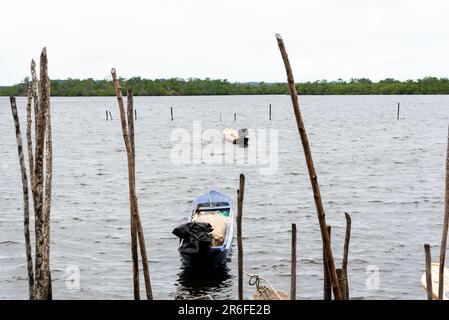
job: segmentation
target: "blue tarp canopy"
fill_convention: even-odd
[[[232,202],[231,198],[224,194],[220,192],[213,190],[212,190],[196,199],[193,203],[194,207],[203,204],[210,204],[210,202],[213,206],[217,206],[218,203],[219,205],[220,206],[226,206],[222,203],[227,203],[230,207]]]

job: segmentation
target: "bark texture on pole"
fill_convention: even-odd
[[[133,156],[133,147],[134,141],[131,142],[126,116],[122,93],[122,90],[118,81],[115,68],[114,67],[111,71],[113,81],[116,92],[120,115],[123,137],[127,153],[128,165],[129,189],[129,195],[132,214],[135,220],[141,255],[147,299],[152,300],[153,296],[151,285],[146,248],[142,226],[140,220],[135,184],[135,160]],[[132,121],[133,117],[129,117],[128,121]]]
[[[297,246],[297,231],[296,224],[292,224],[291,229],[292,236],[291,237],[291,277],[290,296],[290,300],[296,300],[296,296],[297,286],[296,282],[297,274],[297,254],[296,250]]]
[[[46,242],[48,238],[48,230],[45,223],[46,219],[44,213],[44,158],[45,142],[46,120],[47,110],[49,106],[49,92],[48,69],[48,63],[47,59],[46,48],[41,51],[40,64],[39,100],[36,141],[35,164],[34,172],[36,186],[35,187],[36,197],[35,210],[35,224],[36,246],[35,281],[36,279],[36,299],[46,299],[48,294],[48,285],[49,281],[46,266],[48,265],[46,253]]]
[[[39,99],[39,83],[36,71],[36,64],[33,58],[31,61],[30,69],[31,67],[32,87],[32,94],[34,102],[34,108],[35,128],[35,139],[37,139],[38,123],[38,119]]]
[[[47,291],[47,295],[46,299],[51,300],[52,298],[52,287],[50,271],[50,222],[51,204],[52,188],[53,166],[53,159],[52,136],[51,115],[51,111],[50,100],[49,98],[46,110],[46,121],[45,144],[45,183],[44,206],[43,212],[44,216],[45,234],[44,242],[45,252],[45,269],[47,273],[48,283]],[[48,97],[50,97],[50,83],[47,76],[47,81]]]
[[[333,255],[326,227],[325,213],[321,198],[321,195],[310,147],[305,127],[303,121],[298,100],[298,96],[294,80],[292,69],[289,61],[288,56],[282,37],[278,34],[276,34],[278,44],[284,63],[293,107],[297,125],[305,156],[310,180],[312,187],[322,239],[325,250],[326,260],[330,274],[335,299],[340,300],[342,297]]]
[[[243,206],[245,187],[245,174],[240,174],[239,186],[238,195],[237,230],[238,258],[238,299],[243,301],[243,250],[242,229],[242,224]]]
[[[442,236],[441,241],[439,263],[439,280],[438,297],[439,301],[443,299],[444,279],[445,259],[447,242],[449,221],[449,129],[448,131],[448,137],[447,150],[446,165],[445,188],[444,218]]]
[[[24,230],[25,244],[27,267],[28,276],[29,292],[29,296],[30,300],[34,300],[34,273],[32,257],[32,253],[30,233],[29,221],[29,194],[27,173],[26,166],[24,158],[23,150],[23,146],[17,108],[15,97],[10,97],[11,109],[15,127],[17,147],[18,147],[18,152],[23,192],[23,199],[24,221]]]
[[[426,283],[427,299],[429,300],[433,300],[432,276],[431,263],[431,258],[430,245],[428,244],[424,244],[425,256],[426,277]]]

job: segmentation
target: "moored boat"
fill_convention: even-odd
[[[234,218],[232,210],[232,199],[225,194],[212,190],[205,194],[199,197],[194,201],[192,210],[188,219],[188,223],[181,225],[172,232],[179,237],[180,241],[178,249],[180,253],[182,263],[186,267],[221,267],[226,264],[229,251],[232,243],[234,231]]]

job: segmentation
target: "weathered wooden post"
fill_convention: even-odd
[[[30,234],[29,221],[29,197],[28,182],[26,166],[24,158],[22,140],[20,126],[17,109],[15,96],[10,98],[11,109],[15,127],[16,133],[16,140],[18,149],[19,163],[21,171],[22,186],[23,192],[24,227],[25,245],[27,265],[28,276],[29,292],[29,299],[32,300],[34,299],[34,272],[32,258],[32,254]]]
[[[290,295],[290,299],[292,300],[296,300],[296,291],[297,285],[296,287],[297,271],[297,254],[296,250],[297,244],[297,231],[296,224],[293,223],[291,227],[291,231],[292,235],[291,240],[291,278]]]
[[[426,283],[427,299],[429,300],[433,300],[432,276],[431,263],[431,256],[430,245],[426,243],[427,244],[424,244],[426,269]]]
[[[271,122],[272,118],[272,113],[271,104],[269,104],[269,119]]]
[[[142,225],[141,225],[137,199],[135,183],[135,156],[134,152],[135,148],[134,143],[134,129],[132,113],[133,106],[132,101],[132,91],[128,93],[131,95],[131,101],[128,102],[128,109],[131,116],[127,118],[125,111],[121,88],[117,76],[116,71],[113,67],[111,71],[113,81],[117,97],[123,137],[127,153],[129,185],[130,211],[134,219],[135,226],[139,243],[143,270],[146,293],[148,300],[152,300],[153,296],[150,278],[146,248]],[[129,126],[126,124],[128,119]],[[131,136],[130,133],[129,128],[131,128]],[[135,273],[133,270],[133,276]]]
[[[328,267],[326,261],[326,257],[324,243],[323,246],[323,295],[323,300],[332,300],[332,289]],[[327,224],[327,230],[329,238],[329,241],[331,241],[331,226]]]
[[[106,121],[110,120],[108,118],[108,111],[107,110],[105,111],[106,115],[106,119],[105,117]]]
[[[242,223],[243,205],[245,186],[245,175],[240,173],[240,178],[238,194],[237,229],[237,233],[238,255],[238,299],[243,301],[243,252],[242,229]]]
[[[439,282],[438,299],[441,300],[443,299],[444,279],[445,260],[447,241],[449,221],[449,129],[448,131],[448,139],[447,148],[446,165],[445,188],[444,218],[442,236],[441,241],[439,263]]]
[[[397,120],[399,120],[400,112],[400,104],[398,101],[397,112]]]
[[[298,100],[298,96],[291,67],[282,37],[278,34],[276,34],[278,44],[285,66],[292,103],[299,133],[304,151],[308,170],[313,192],[322,239],[325,249],[326,261],[330,274],[334,295],[336,300],[341,300],[342,298],[332,250],[329,239],[326,226],[325,213],[321,198],[321,195],[316,172],[314,167],[312,155],[306,131],[301,114]]]
[[[171,112],[171,121],[175,120],[174,119],[173,112],[173,107],[170,108]]]
[[[342,268],[344,275],[344,279],[346,280],[345,285],[345,290],[346,296],[344,297],[347,301],[349,298],[349,287],[348,282],[347,267],[348,263],[349,247],[351,231],[351,219],[350,215],[346,212],[345,213],[345,217],[346,225],[345,236],[344,247],[342,263]]]
[[[113,120],[112,115],[110,111],[107,112],[109,112],[109,116],[110,120]]]
[[[134,300],[140,300],[139,270],[138,259],[137,229],[137,223],[133,213],[135,209],[131,201],[130,204],[130,219],[131,241],[132,260],[133,266],[133,278]],[[130,87],[127,91],[127,111],[128,127],[131,150],[132,156],[135,164],[135,150],[134,133],[133,110],[133,92]],[[135,166],[132,167],[134,178],[135,176]]]
[[[234,121],[236,121],[236,113],[234,113]]]
[[[135,108],[134,112],[136,122],[137,120],[137,110]]]

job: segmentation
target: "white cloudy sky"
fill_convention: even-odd
[[[27,76],[30,58],[38,56],[41,47],[47,46],[50,62],[50,75],[52,79],[79,78],[106,78],[111,67],[116,67],[121,76],[138,76],[150,78],[182,77],[217,78],[235,81],[284,81],[285,77],[274,35],[277,31],[283,35],[298,81],[360,77],[368,77],[375,80],[391,77],[403,80],[431,75],[441,77],[449,77],[449,0],[443,0],[248,0],[122,0],[90,0],[62,1],[2,0],[0,11],[0,86],[18,82]]]

